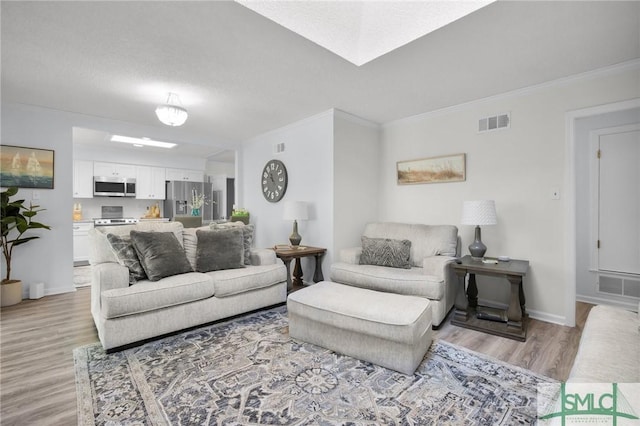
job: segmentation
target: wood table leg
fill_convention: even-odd
[[[456,274],[458,279],[458,287],[456,292],[455,305],[454,319],[460,321],[465,322],[468,318],[468,301],[465,289],[465,285],[466,271],[456,270]]]
[[[523,325],[522,320],[522,316],[521,301],[524,302],[523,293],[521,290],[522,280],[520,276],[510,276],[506,278],[510,281],[510,299],[509,306],[507,311],[508,327],[512,327],[522,329]]]
[[[321,264],[321,260],[323,256],[323,254],[316,254],[315,256],[316,262],[313,281],[317,283],[324,280]]]
[[[301,286],[303,285],[303,281],[302,279],[303,275],[300,258],[296,258],[296,259],[293,276],[293,285],[294,287]]]
[[[469,307],[473,308],[477,308],[478,302],[478,293],[475,273],[469,273],[468,286],[467,291],[467,295],[469,303]]]
[[[290,291],[293,289],[291,275],[290,267],[291,259],[282,259],[284,264],[285,264],[287,273],[287,290]]]

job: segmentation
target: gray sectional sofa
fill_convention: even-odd
[[[387,250],[378,250],[380,264],[376,264],[376,259],[362,259],[363,246],[340,250],[339,261],[331,266],[330,278],[334,282],[380,291],[428,298],[431,303],[433,327],[438,327],[453,306],[457,284],[457,278],[451,266],[459,252],[457,227],[450,225],[432,225],[377,222],[367,224],[362,235],[364,245],[370,239],[388,239],[397,242],[408,240],[410,244],[408,263],[392,267],[382,265],[392,258]]]
[[[189,263],[194,267],[200,248],[197,239],[198,231],[210,231],[208,227],[184,229],[180,222],[142,222],[137,224],[113,227],[98,227],[90,232],[90,261],[92,268],[91,310],[101,343],[106,350],[113,350],[126,345],[273,305],[284,303],[287,297],[286,268],[275,256],[272,249],[247,249],[251,259],[242,267],[204,272],[188,272],[164,277],[154,282],[144,278],[130,285],[130,268],[124,266],[107,238],[107,234],[128,238],[131,231],[148,232],[170,232],[174,234],[180,245],[176,253],[186,257]],[[179,254],[180,248],[185,251]]]

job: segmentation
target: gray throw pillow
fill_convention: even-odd
[[[125,266],[129,269],[129,284],[132,285],[134,284],[139,280],[147,279],[147,276],[139,260],[139,259],[130,239],[109,233],[106,236],[117,259],[119,264]]]
[[[254,224],[249,224],[251,225],[246,225],[240,228],[243,232],[244,254],[244,265],[251,265],[251,249],[253,241],[254,235]]]
[[[173,232],[149,232],[131,231],[130,235],[132,243],[135,249],[141,264],[150,281],[157,281],[165,277],[193,271],[187,259],[183,248]]]
[[[384,266],[398,268],[411,269],[410,258],[411,240],[401,240],[378,238],[370,238],[362,236],[362,253],[360,259],[360,264]]]
[[[206,272],[227,269],[244,268],[244,238],[242,229],[237,228],[235,229],[229,229],[213,231],[200,230],[196,231],[197,239],[196,264],[196,271],[201,272]]]

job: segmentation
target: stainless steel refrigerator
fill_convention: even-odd
[[[204,205],[202,211],[203,223],[209,223],[207,222],[218,220],[223,218],[221,214],[222,202],[222,191],[213,189],[213,184],[205,182],[203,188],[207,204]]]
[[[191,215],[191,209],[190,205],[194,193],[199,194],[203,193],[204,186],[203,182],[176,181],[168,181],[166,184],[166,198],[164,202],[164,213],[166,217],[171,218],[178,216],[184,216]]]

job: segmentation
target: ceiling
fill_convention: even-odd
[[[167,91],[177,92],[190,117],[181,130],[208,142],[207,153],[219,148],[230,149],[245,140],[335,107],[375,123],[384,123],[619,63],[640,58],[640,2],[594,1],[544,2],[498,1],[384,55],[358,66],[234,1],[59,2],[1,2],[1,32],[2,102],[22,103],[128,122],[160,129],[166,127],[158,122],[153,109],[166,100]]]

